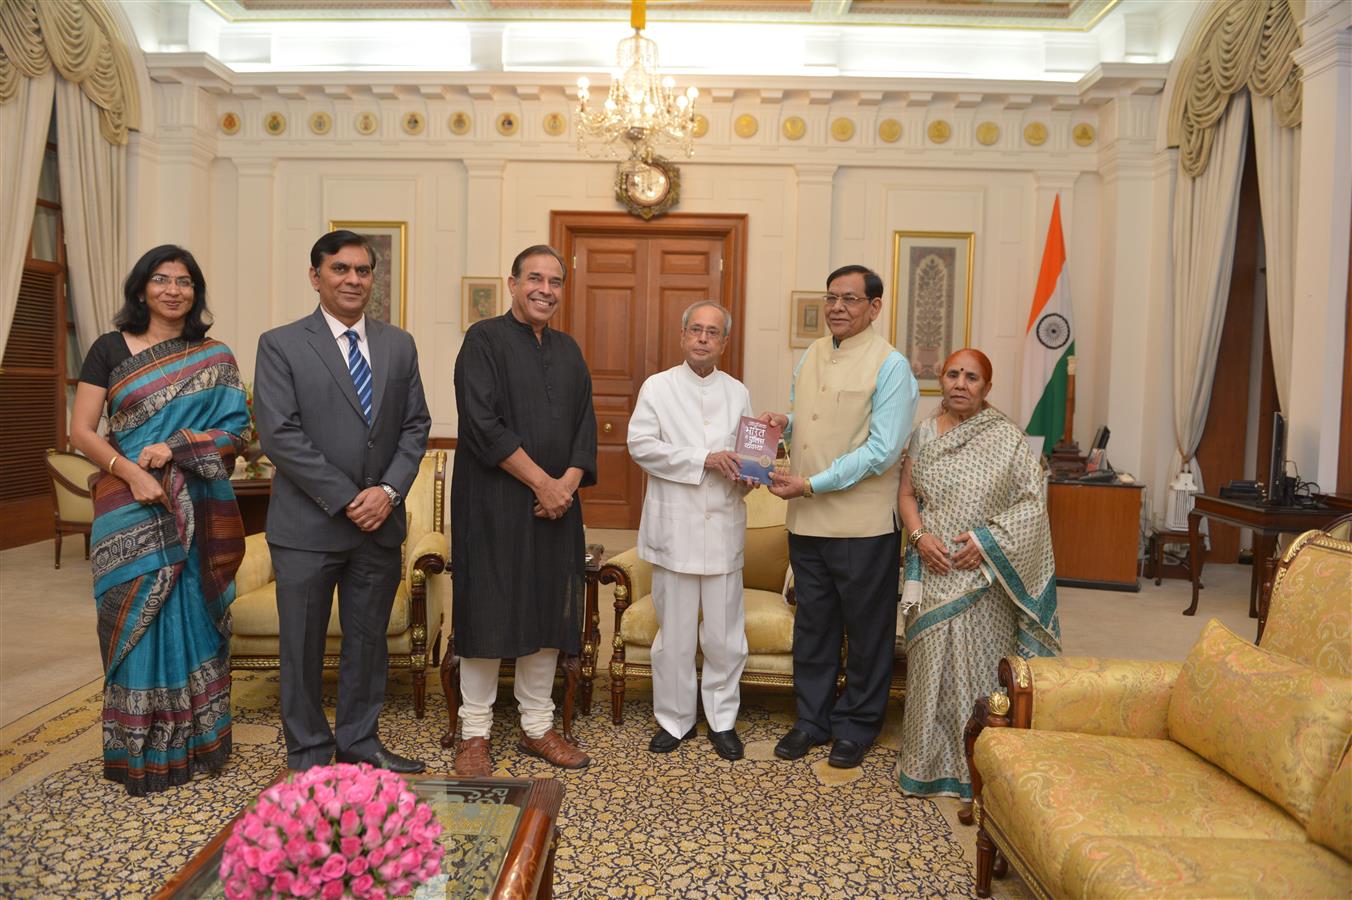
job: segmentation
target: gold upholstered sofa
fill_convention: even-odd
[[[1352,759],[1352,544],[1316,530],[1302,535],[1284,556],[1274,584],[1265,631],[1256,646],[1211,620],[1184,663],[1072,658],[1001,661],[999,677],[1006,690],[978,700],[966,733],[977,825],[977,894],[989,897],[991,877],[1012,865],[1040,897],[1344,897],[1352,895]]]
[[[442,449],[426,452],[413,485],[401,505],[392,513],[406,516],[407,532],[402,551],[402,572],[386,634],[389,669],[409,669],[413,677],[415,716],[425,716],[426,674],[431,646],[431,667],[438,665],[443,610],[448,608],[450,595],[449,554],[444,502],[447,453]],[[236,601],[231,605],[232,633],[230,644],[231,667],[239,669],[271,669],[279,667],[275,572],[264,533],[247,536],[245,556],[236,577]],[[335,602],[327,628],[324,667],[337,669],[342,633]]]
[[[781,687],[792,687],[792,647],[794,612],[791,591],[785,592],[789,564],[788,533],[785,524],[788,503],[761,488],[746,495],[747,519],[743,574],[746,630],[749,652],[741,684]],[[659,628],[652,596],[652,565],[638,558],[637,549],[629,549],[606,562],[598,575],[601,584],[615,584],[615,628],[610,666],[613,723],[621,724],[626,678],[651,679],[651,647]]]

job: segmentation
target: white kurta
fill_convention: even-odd
[[[674,572],[703,575],[728,573],[742,569],[745,534],[745,507],[739,487],[718,473],[703,468],[708,453],[733,450],[740,417],[752,415],[748,391],[743,384],[718,369],[703,379],[684,363],[648,378],[641,387],[628,429],[628,449],[632,459],[649,474],[638,539],[639,558]]]
[[[740,702],[739,679],[747,657],[742,576],[746,513],[739,486],[703,466],[709,453],[734,449],[740,417],[752,415],[748,391],[740,382],[717,370],[702,379],[685,363],[650,377],[641,388],[628,431],[629,455],[649,474],[638,540],[638,556],[654,565],[653,600],[660,628],[651,649],[655,718],[666,732],[681,738],[695,726],[697,637],[704,654],[701,691],[706,720],[713,731],[733,730]]]

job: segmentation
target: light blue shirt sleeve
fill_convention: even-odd
[[[909,364],[901,353],[893,351],[886,358],[880,368],[872,397],[869,436],[862,445],[840,456],[826,469],[809,477],[812,490],[818,493],[845,490],[867,477],[879,475],[895,464],[910,433],[918,400],[918,386]]]

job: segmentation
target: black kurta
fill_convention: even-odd
[[[538,343],[531,328],[508,314],[477,323],[468,330],[455,364],[454,383],[460,426],[451,487],[451,508],[455,651],[469,658],[516,658],[550,647],[567,654],[579,654],[584,601],[584,538],[581,502],[576,500],[562,519],[534,517],[534,492],[498,466],[520,446],[550,477],[560,478],[570,466],[583,470],[582,487],[595,484],[597,441],[590,375],[578,345],[569,335],[546,327]]]

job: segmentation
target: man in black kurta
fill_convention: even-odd
[[[454,650],[460,656],[462,740],[458,743],[455,772],[465,778],[492,774],[489,736],[501,658],[515,658],[514,693],[520,707],[522,731],[520,749],[564,768],[584,768],[590,759],[554,731],[551,691],[559,653],[578,654],[584,607],[584,531],[577,489],[596,482],[596,428],[590,376],[579,347],[571,337],[547,326],[559,305],[567,270],[556,250],[539,244],[522,251],[514,261],[508,283],[513,305],[505,315],[477,323],[467,331],[453,373],[460,428],[451,490]]]

